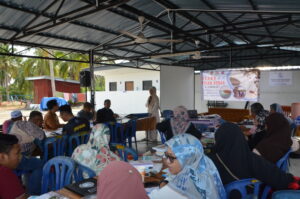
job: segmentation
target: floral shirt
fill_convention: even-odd
[[[255,120],[256,129],[256,133],[264,131],[266,128],[265,129],[266,125],[266,119],[269,115],[269,112],[264,110],[265,111],[263,111],[256,115]]]

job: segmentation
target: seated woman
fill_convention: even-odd
[[[272,113],[266,120],[267,133],[266,137],[261,140],[258,145],[254,148],[253,152],[254,152],[263,157],[267,160],[271,162],[275,163],[282,157],[290,150],[292,144],[291,135],[289,124],[283,114],[279,113]]]
[[[199,139],[201,139],[201,132],[197,130],[194,126],[189,120],[190,119],[186,108],[182,106],[178,106],[173,110],[174,114],[174,117],[169,120],[165,120],[162,122],[157,124],[156,128],[160,131],[165,134],[167,140],[171,139],[173,136],[184,133],[188,133],[191,134]]]
[[[167,184],[158,190],[152,191],[149,196],[152,199],[174,198],[179,199],[201,199],[210,198],[214,199],[225,198],[225,192],[218,172],[212,161],[204,155],[202,146],[200,141],[192,135],[186,134],[182,134],[173,137],[172,139],[166,142],[168,150],[165,154],[166,158],[166,162],[170,175],[167,179]]]
[[[278,113],[283,114],[288,121],[290,125],[294,122],[293,121],[290,117],[285,116],[282,108],[280,104],[274,103],[275,104],[271,104],[270,107],[270,114],[274,113]]]
[[[286,173],[282,171],[274,164],[257,155],[250,151],[249,147],[245,138],[240,128],[236,125],[232,123],[224,123],[216,132],[215,137],[216,143],[214,152],[210,156],[217,168],[220,174],[223,184],[226,185],[234,181],[244,179],[251,178],[255,178],[268,185],[276,189],[285,189],[289,188],[294,189],[298,189],[299,185],[294,181],[299,181],[292,174]]]
[[[107,166],[110,162],[115,160],[119,160],[119,157],[112,152],[109,147],[110,132],[108,128],[103,124],[97,124],[97,125],[93,127],[88,143],[78,146],[74,151],[72,155],[72,158],[76,161],[83,165],[88,167],[95,171],[97,175],[103,170],[103,168]]]
[[[144,186],[142,181],[142,177],[139,173],[133,166],[128,163],[121,161],[114,161],[109,164],[101,173],[98,178],[97,199],[122,199],[126,198],[131,199],[149,199],[145,191]]]
[[[259,103],[255,103],[251,105],[251,114],[254,118],[254,124],[253,135],[250,135],[249,138],[248,143],[251,150],[253,150],[258,143],[264,138],[266,134],[265,127],[265,122],[266,118],[269,114],[269,112],[263,109],[265,108]]]

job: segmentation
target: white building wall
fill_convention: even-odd
[[[111,108],[115,113],[122,114],[126,115],[132,113],[143,113],[147,112],[146,103],[149,96],[149,91],[143,91],[143,81],[152,80],[152,86],[155,86],[157,89],[157,95],[160,96],[160,72],[158,71],[143,70],[139,69],[121,68],[116,69],[106,70],[96,72],[96,75],[100,75],[105,77],[105,91],[101,92],[97,91],[95,97],[96,109],[103,108],[103,103],[105,99],[110,99],[112,104]],[[125,81],[134,81],[134,91],[125,91]],[[109,91],[109,82],[117,82],[117,91]],[[88,98],[90,97],[88,94]]]
[[[109,91],[109,82],[117,82],[117,91],[125,91],[125,82],[128,81],[134,81],[134,90],[137,91],[142,91],[143,89],[143,81],[151,80],[152,81],[152,85],[156,87],[158,91],[159,89],[160,91],[160,75],[159,71],[142,70],[138,69],[130,69],[126,68],[128,69],[118,69],[106,71],[97,72],[98,75],[101,75],[105,77],[105,91]]]
[[[149,92],[147,91],[129,91],[127,92],[117,91],[115,92],[96,92],[95,100],[96,104],[96,110],[103,108],[103,103],[105,99],[110,99],[112,104],[111,108],[115,113],[122,114],[126,115],[132,113],[147,113],[146,102],[149,96]],[[160,92],[158,91],[157,93],[159,97]]]
[[[261,71],[260,86],[260,91],[259,102],[268,110],[270,104],[274,103],[278,103],[282,105],[290,105],[294,102],[300,102],[300,71],[293,71],[293,84],[290,86],[269,86],[269,77],[270,71]],[[196,109],[200,112],[207,112],[207,101],[202,100],[202,94],[201,75],[197,74],[195,77],[195,101]],[[227,108],[244,108],[246,102],[230,102],[226,101],[228,104]]]

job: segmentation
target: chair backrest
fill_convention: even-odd
[[[138,160],[138,156],[137,152],[133,149],[128,147],[126,147],[123,145],[116,145],[116,147],[118,151],[120,157],[123,161],[128,162],[128,156],[129,154],[132,155],[132,156],[134,160]]]
[[[66,155],[65,154],[66,136],[58,136],[54,137],[51,137],[46,139],[44,142],[42,150],[43,152],[43,162],[45,163],[50,159],[53,157],[60,156]],[[50,151],[48,150],[51,149]]]
[[[136,120],[129,120],[131,121],[127,122],[126,129],[126,137],[131,137],[135,136],[136,132],[136,122],[137,124]]]
[[[257,180],[252,178],[249,179],[245,179],[237,181],[235,181],[229,184],[225,185],[226,194],[228,199],[230,197],[230,193],[235,190],[239,192],[241,194],[241,198],[244,198],[250,195],[254,196],[258,196],[261,183]],[[254,187],[253,193],[248,193],[247,190],[247,186],[249,186],[250,185]]]
[[[123,144],[125,143],[124,128],[122,124],[120,123],[105,123],[105,124],[110,130],[110,144]]]
[[[68,151],[67,155],[70,156],[71,156],[75,148],[80,145],[85,144],[87,143],[89,139],[90,133],[89,131],[82,131],[84,132],[79,132],[69,136],[68,139]]]
[[[42,185],[42,194],[43,194],[50,191],[54,191],[58,190],[71,183],[72,176],[75,168],[75,162],[71,158],[60,156],[53,158],[47,162],[44,166],[43,170]]]
[[[166,138],[163,132],[159,131],[158,131],[160,135],[162,144],[165,144],[166,140]]]
[[[84,175],[85,173],[88,177],[89,178],[95,177],[96,175],[95,171],[77,162],[76,161],[76,166],[74,172],[74,178],[75,182],[79,182],[85,179]]]
[[[125,139],[127,139],[129,146],[130,147],[132,147],[132,138],[136,138],[136,122],[137,124],[136,120],[133,119],[131,120],[128,122],[127,122],[125,130]]]
[[[278,160],[276,164],[278,168],[282,169],[281,170],[286,172],[288,168],[288,160],[289,156],[292,151],[291,149],[279,160]]]
[[[47,138],[44,142],[43,149],[43,161],[44,163],[48,161],[48,159],[52,159],[49,157],[53,156],[51,157],[56,157],[57,155],[57,151],[58,151],[56,142],[56,138],[54,137],[49,137],[51,138]],[[51,154],[49,154],[49,148],[51,148]]]
[[[168,119],[169,119],[174,116],[174,114],[172,110],[163,110],[162,115],[163,118]]]
[[[273,193],[272,198],[273,199],[299,199],[300,197],[300,191],[298,190],[285,190],[283,191],[277,191]]]

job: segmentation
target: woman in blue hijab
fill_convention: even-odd
[[[212,161],[204,154],[202,145],[198,139],[191,135],[187,134],[180,134],[167,141],[168,150],[165,154],[165,158],[169,173],[168,182],[165,186],[158,190],[153,191],[149,196],[152,199],[164,198],[189,199],[220,199],[227,198],[218,172]]]

